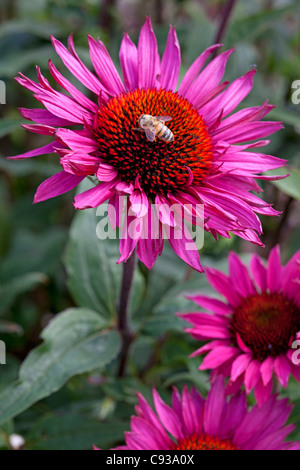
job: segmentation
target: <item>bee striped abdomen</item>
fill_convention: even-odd
[[[167,126],[163,125],[162,126],[158,133],[157,132],[157,137],[162,140],[168,142],[170,142],[174,140],[174,138],[173,134],[169,128]]]

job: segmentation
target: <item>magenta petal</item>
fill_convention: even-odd
[[[273,385],[272,381],[269,381],[267,385],[264,385],[264,384],[261,378],[260,378],[254,389],[254,392],[255,398],[259,406],[262,406],[269,398],[271,394]]]
[[[99,181],[108,182],[114,180],[117,176],[118,173],[117,170],[110,165],[104,163],[100,163],[97,170],[97,177]]]
[[[192,397],[190,395],[186,385],[185,385],[183,389],[182,396],[182,415],[184,423],[184,429],[185,435],[191,435],[194,431],[195,433],[196,427],[195,422],[199,420],[199,418],[196,413],[197,413],[197,409],[194,405]]]
[[[236,292],[235,288],[232,284],[227,276],[221,272],[213,268],[206,268],[206,274],[207,278],[212,287],[225,297],[231,305],[236,306],[240,305],[241,301],[240,295]]]
[[[156,195],[155,199],[155,203],[158,209],[158,217],[162,224],[165,224],[174,227],[176,224],[175,216],[170,203],[164,196],[160,195]]]
[[[88,39],[91,59],[96,72],[101,82],[109,93],[113,96],[118,95],[125,91],[124,86],[119,75],[109,54],[104,44],[98,39],[97,41],[88,34]]]
[[[274,363],[274,359],[270,356],[268,357],[267,357],[261,365],[260,370],[261,375],[263,383],[264,387],[265,386],[269,383],[272,378]]]
[[[280,256],[280,250],[279,246],[275,246],[272,250],[269,256],[268,263],[267,278],[268,282],[268,286],[271,292],[279,292],[281,288],[282,270]]]
[[[224,382],[223,378],[219,376],[215,380],[212,385],[207,397],[205,405],[204,414],[204,426],[205,432],[209,435],[213,435],[217,436],[219,433],[219,429],[223,412],[225,405],[225,395]]]
[[[25,129],[34,133],[40,134],[43,135],[54,135],[56,130],[55,128],[50,126],[39,124],[21,124],[21,126]]]
[[[261,259],[258,255],[254,254],[251,259],[250,264],[251,270],[253,274],[254,278],[255,281],[262,292],[265,292],[268,286],[267,281],[267,271]]]
[[[153,31],[150,18],[146,18],[146,21],[141,30],[138,43],[138,84],[139,88],[152,88],[158,86],[158,80],[160,77],[160,61],[158,53],[156,37]]]
[[[183,96],[185,96],[190,87],[202,68],[210,54],[211,54],[218,48],[222,46],[222,44],[217,44],[210,47],[203,52],[193,63],[189,68],[186,73],[179,87],[178,92]]]
[[[77,55],[75,56],[68,51],[59,41],[52,37],[51,38],[55,50],[62,60],[64,64],[75,77],[89,89],[96,94],[99,95],[101,91],[105,91],[101,85],[99,81],[78,58]],[[73,40],[71,35],[69,41],[69,46],[73,47]]]
[[[111,187],[113,183],[110,182],[106,183],[102,183],[86,191],[75,196],[74,208],[81,209],[94,208],[99,206],[109,198],[112,193]]]
[[[158,254],[156,247],[155,241],[156,240],[140,238],[138,242],[137,247],[137,255],[141,262],[150,270],[152,269],[154,265],[157,258]]]
[[[94,175],[97,170],[99,163],[99,159],[90,155],[77,153],[78,152],[73,152],[60,159],[60,162],[63,168],[66,172],[71,173],[77,175]]]
[[[96,141],[90,136],[86,135],[81,131],[74,131],[69,129],[65,129],[59,128],[56,133],[56,137],[71,149],[75,151],[79,151],[83,153],[89,153],[94,151],[98,149],[98,145]]]
[[[125,438],[127,446],[128,449],[133,450],[150,450],[154,447],[151,447],[145,436],[144,437],[137,433],[129,432],[125,432]]]
[[[154,403],[157,413],[163,425],[169,433],[177,439],[180,439],[184,437],[178,418],[174,412],[161,398],[155,389],[154,389],[153,393]]]
[[[150,449],[158,449],[162,450],[164,449],[168,449],[170,444],[167,442],[162,441],[160,437],[157,432],[156,428],[150,423],[142,418],[134,416],[131,419],[131,428],[134,433],[138,433],[143,439],[145,439],[148,444]]]
[[[23,118],[34,121],[44,125],[53,126],[57,127],[70,126],[74,125],[73,121],[62,119],[51,113],[46,109],[35,109],[19,108],[19,112]]]
[[[129,197],[131,205],[130,207],[132,212],[136,217],[141,218],[145,216],[148,212],[149,209],[150,211],[148,198],[144,192],[139,190],[135,190]]]
[[[281,385],[282,385],[285,389],[288,383],[289,377],[289,376],[291,372],[291,367],[290,363],[286,358],[286,357],[282,355],[275,357],[274,364],[274,372],[278,378],[279,381]]]
[[[37,149],[32,150],[25,153],[21,154],[15,156],[7,157],[7,159],[13,159],[11,160],[17,159],[21,159],[30,158],[41,155],[42,155],[55,152],[55,148],[58,144],[55,141],[51,143]]]
[[[231,380],[234,381],[243,373],[244,373],[252,359],[251,355],[249,354],[242,354],[239,356],[233,361],[231,369]]]
[[[222,438],[227,438],[233,435],[235,429],[243,419],[247,412],[247,402],[246,397],[244,392],[239,392],[232,396],[229,403],[226,404],[221,420],[219,435]]]
[[[49,69],[51,74],[58,84],[66,90],[72,97],[76,99],[77,102],[86,108],[94,112],[96,112],[98,108],[97,105],[88,98],[81,92],[70,82],[60,73],[54,65],[50,59],[49,64]]]
[[[258,360],[254,359],[249,365],[246,370],[245,373],[245,381],[244,379],[246,391],[248,393],[254,388],[258,381],[260,377],[260,367],[261,363]]]
[[[255,74],[255,70],[253,70],[248,72],[248,73],[232,82],[225,91],[210,102],[203,108],[201,110],[207,117],[206,119],[209,126],[216,120],[219,110],[222,109],[223,111],[223,117],[226,116],[235,109],[238,104],[248,95],[252,88],[253,78]]]
[[[249,353],[249,354],[253,353],[251,351],[246,345],[243,341],[239,333],[236,333],[236,339],[238,347],[242,350],[240,351],[242,351],[247,354]]]
[[[161,423],[161,422],[155,413],[149,405],[143,396],[139,393],[137,393],[139,404],[135,408],[138,416],[139,416],[149,422],[155,429],[157,435],[162,442],[167,443],[169,442],[169,438],[164,428]]]
[[[237,254],[231,252],[229,256],[229,264],[230,278],[232,282],[236,289],[242,297],[246,297],[257,294],[257,292],[255,288],[251,279],[250,279],[248,271],[246,267],[241,261]]]
[[[124,83],[127,90],[135,90],[138,86],[138,54],[137,49],[135,45],[131,40],[129,36],[125,33],[121,44],[119,57],[124,79]]]
[[[295,425],[291,424],[292,425],[285,426],[284,428],[270,434],[263,439],[255,446],[253,450],[281,450],[283,442],[288,435],[295,429]]]
[[[189,299],[206,309],[207,309],[216,314],[225,315],[231,314],[232,312],[232,308],[228,305],[221,301],[217,299],[211,298],[203,295],[197,294],[195,295],[189,295],[185,297]]]
[[[233,49],[223,52],[210,62],[190,86],[189,90],[187,90],[185,96],[190,102],[196,106],[203,100],[203,97],[213,89],[218,86],[220,81],[224,74],[225,67],[227,63],[229,56],[233,53]]]
[[[194,269],[200,272],[204,272],[203,268],[200,262],[200,257],[196,245],[188,231],[185,227],[176,230],[170,226],[168,231],[170,235],[169,242],[173,249],[179,257]]]
[[[274,133],[283,127],[281,123],[277,122],[267,121],[259,121],[257,122],[253,122],[246,124],[239,124],[239,123],[235,126],[233,126],[229,129],[218,133],[217,138],[219,140],[224,140],[230,143],[240,143],[262,138],[270,135]]]
[[[181,60],[180,59],[180,48],[176,33],[174,27],[170,26],[169,34],[165,51],[162,58],[161,67],[161,87],[167,90],[175,90],[177,83],[178,79]]]
[[[34,197],[34,203],[37,203],[60,195],[65,193],[74,188],[83,180],[85,176],[76,176],[71,174],[64,171],[59,172],[43,182],[38,188]]]
[[[138,219],[137,217],[130,215],[130,205],[127,199],[127,220],[123,227],[121,237],[119,248],[121,255],[117,262],[118,264],[125,261],[130,257],[136,246],[140,237],[143,232],[143,219]]]
[[[225,362],[231,360],[233,360],[239,353],[239,352],[238,348],[233,347],[221,346],[217,347],[209,353],[207,355],[204,359],[200,367],[198,368],[201,370],[209,369],[213,369],[219,366]]]
[[[224,341],[222,340],[214,340],[208,343],[194,351],[189,357],[195,357],[200,355],[211,350],[217,346],[224,346]]]

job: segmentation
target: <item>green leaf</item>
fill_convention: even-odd
[[[124,441],[124,431],[128,428],[128,424],[120,422],[114,422],[104,423],[99,421],[86,418],[81,416],[68,414],[61,416],[46,416],[37,422],[26,437],[26,450],[85,450],[83,449],[92,450],[94,444],[102,447],[108,447],[118,441]]]
[[[0,122],[0,139],[11,133],[14,130],[19,128],[21,124],[25,124],[27,121],[20,119],[11,119],[7,118],[5,119],[1,119]]]
[[[19,212],[14,213],[18,215],[18,224],[23,222],[23,227],[16,231],[12,241],[10,251],[3,260],[0,267],[0,282],[10,282],[15,279],[16,273],[20,276],[32,272],[42,272],[50,276],[56,274],[61,264],[61,255],[64,249],[67,237],[66,231],[58,227],[51,227],[42,233],[35,233],[31,230],[24,228],[26,217],[26,213],[21,214],[21,207]],[[35,206],[32,211],[31,223],[34,219],[35,215]],[[41,206],[37,207],[39,211]],[[24,224],[22,219],[24,216]]]
[[[70,239],[66,251],[65,262],[68,275],[68,287],[74,299],[79,306],[83,306],[99,312],[107,318],[113,318],[116,314],[116,306],[120,290],[122,271],[122,265],[117,265],[116,263],[120,255],[118,248],[119,244],[119,240],[98,240],[96,232],[97,224],[100,220],[96,218],[95,210],[87,210],[83,211],[79,211],[75,217],[70,232]],[[137,270],[135,274],[132,292],[132,310],[136,309],[140,302],[140,294],[143,289],[143,280],[141,275]]]
[[[288,195],[297,200],[300,200],[300,169],[293,167],[285,167],[274,170],[271,170],[265,173],[268,175],[284,175],[289,174],[290,176],[284,179],[276,181],[272,181],[273,186],[274,185],[284,193]]]
[[[240,18],[233,22],[228,32],[226,40],[226,44],[231,46],[235,43],[252,39],[256,37],[261,33],[268,29],[274,21],[282,20],[282,16],[289,13],[298,7],[298,3],[296,1],[295,3],[282,8],[266,9],[262,11],[253,15],[248,15],[244,18]]]
[[[9,56],[1,57],[0,62],[0,69],[2,78],[10,78],[17,75],[20,70],[24,71],[27,67],[32,66],[38,63],[42,67],[46,67],[49,59],[55,60],[55,53],[53,49],[50,45],[42,46],[34,49],[24,50],[19,53],[15,52]]]
[[[61,34],[60,30],[56,27],[54,23],[44,23],[29,21],[12,21],[7,21],[2,24],[0,28],[0,39],[8,35],[13,35],[20,34],[29,33],[43,39],[49,40],[49,36],[51,35],[57,36]]]
[[[288,124],[294,126],[300,126],[300,114],[288,108],[283,108],[276,106],[277,107],[273,109],[268,116],[268,119],[273,120],[278,120],[283,122],[283,124]]]
[[[20,368],[19,380],[5,389],[0,395],[0,424],[22,412],[39,400],[53,393],[62,387],[68,379],[75,375],[93,370],[106,365],[115,358],[119,350],[119,337],[117,332],[104,329],[105,325],[104,320],[96,313],[87,309],[69,309],[56,317],[45,329],[41,335],[45,342],[30,353]]]
[[[18,276],[12,279],[6,283],[0,283],[0,314],[6,312],[11,306],[16,299],[20,294],[25,293],[34,288],[38,285],[47,281],[48,277],[41,273],[37,273],[33,272]]]
[[[177,313],[197,310],[195,303],[185,298],[185,294],[193,292],[199,292],[200,289],[207,286],[206,278],[202,274],[195,273],[191,279],[187,281],[182,281],[175,284],[165,292],[163,296],[159,300],[153,309],[152,313],[146,321],[143,328],[143,333],[155,336],[159,336],[166,331],[176,331],[183,332],[183,327],[187,325],[181,318],[175,315]]]

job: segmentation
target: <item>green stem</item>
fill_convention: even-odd
[[[120,294],[120,300],[118,312],[118,329],[121,336],[122,342],[121,352],[120,357],[120,361],[118,373],[118,377],[122,377],[125,375],[129,354],[131,344],[134,338],[134,336],[130,326],[129,309],[130,297],[136,264],[136,253],[135,250],[125,264],[123,262],[123,273],[121,289]]]

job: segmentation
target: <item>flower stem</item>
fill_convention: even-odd
[[[213,44],[216,44],[221,42],[225,34],[229,21],[230,17],[235,5],[237,2],[237,0],[227,0],[222,11],[221,19]],[[217,50],[213,55],[214,57],[217,53]]]
[[[129,315],[129,307],[130,297],[135,268],[136,266],[136,254],[135,250],[125,264],[123,262],[123,272],[121,289],[120,294],[120,300],[118,312],[118,329],[121,336],[122,342],[120,362],[118,373],[118,377],[122,377],[125,375],[128,358],[130,347],[134,337],[130,326]]]

